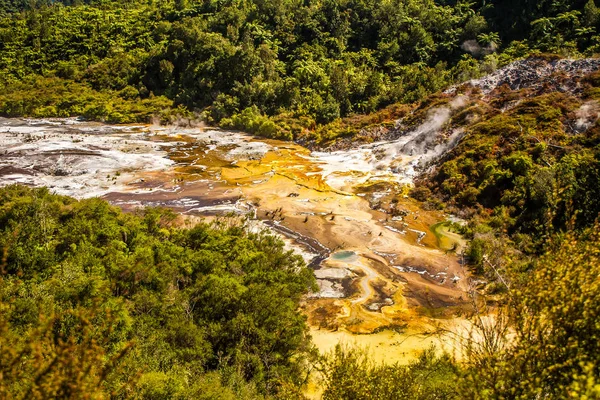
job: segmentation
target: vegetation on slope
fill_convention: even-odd
[[[281,241],[263,233],[253,233],[238,222],[223,220],[214,225],[199,224],[189,229],[177,228],[170,212],[149,209],[138,215],[128,215],[98,199],[79,201],[49,194],[46,190],[11,186],[0,190],[0,247],[2,251],[0,291],[0,396],[4,398],[78,398],[82,396],[130,398],[261,398],[298,386],[304,378],[303,362],[311,349],[304,318],[298,310],[299,298],[315,284],[312,272],[305,267],[301,258],[283,250]]]
[[[597,32],[600,20],[594,0],[576,1],[465,2],[421,0],[374,1],[370,0],[284,1],[274,2],[229,0],[225,1],[193,0],[161,1],[9,1],[0,2],[0,83],[6,88],[0,95],[0,114],[11,116],[78,116],[115,122],[147,121],[151,114],[165,121],[174,120],[173,106],[182,106],[176,113],[190,118],[189,111],[201,112],[207,121],[268,136],[297,138],[321,125],[355,113],[369,113],[396,102],[412,103],[455,82],[462,81],[536,50],[574,55],[596,53],[600,42]]]
[[[457,146],[445,156],[431,172],[418,181],[411,194],[432,207],[443,207],[470,220],[469,226],[463,232],[471,239],[468,256],[476,271],[485,274],[488,279],[498,283],[498,272],[519,260],[521,265],[516,268],[528,271],[536,256],[544,252],[551,238],[556,234],[572,231],[579,232],[594,225],[600,213],[600,132],[598,99],[598,72],[582,78],[576,91],[563,91],[499,88],[482,100],[477,100],[453,117],[448,125],[465,129],[465,136]],[[573,78],[566,75],[553,77],[554,84],[560,86],[566,81],[573,82]],[[488,290],[504,290],[504,285],[491,285]]]
[[[527,399],[538,398],[561,399],[571,398],[584,399],[594,399],[600,397],[600,352],[598,348],[600,332],[600,227],[597,223],[577,236],[571,233],[555,241],[546,254],[534,263],[532,270],[527,275],[519,274],[509,293],[506,315],[508,319],[500,318],[499,323],[482,326],[481,334],[486,333],[486,346],[472,346],[468,355],[461,391],[469,398],[494,399]]]

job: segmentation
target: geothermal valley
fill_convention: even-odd
[[[18,183],[34,186],[45,186],[54,192],[79,198],[99,196],[128,211],[145,206],[169,207],[192,221],[198,218],[211,219],[224,214],[246,216],[252,229],[268,229],[282,238],[289,247],[302,255],[315,274],[320,289],[305,300],[303,307],[308,318],[315,344],[324,352],[340,342],[368,345],[377,360],[404,361],[433,343],[452,349],[451,339],[429,334],[442,326],[462,324],[461,315],[469,304],[466,272],[460,262],[461,238],[443,229],[430,230],[452,217],[441,213],[423,210],[405,194],[412,179],[433,159],[460,137],[461,131],[452,132],[442,141],[436,136],[452,111],[464,106],[464,100],[457,96],[448,106],[434,110],[420,126],[395,140],[378,142],[352,149],[332,152],[314,152],[292,143],[254,138],[245,134],[212,129],[145,126],[113,126],[70,119],[52,120],[0,120],[0,185]]]
[[[28,119],[0,119],[0,186],[18,183],[36,187],[45,186],[55,193],[80,198],[101,197],[131,213],[141,207],[168,207],[184,217],[183,223],[227,217],[245,218],[250,229],[266,229],[281,238],[287,247],[303,257],[317,278],[318,289],[302,302],[315,345],[324,353],[339,343],[368,347],[375,361],[406,362],[433,344],[457,355],[459,337],[470,329],[467,316],[473,311],[471,294],[478,282],[470,279],[461,255],[465,243],[448,225],[464,221],[438,211],[425,210],[407,195],[413,180],[422,175],[465,136],[464,126],[453,126],[452,118],[505,84],[512,90],[526,89],[535,94],[542,79],[560,91],[575,93],[580,90],[578,80],[554,79],[566,74],[572,78],[599,68],[600,62],[596,59],[543,62],[536,60],[517,62],[480,80],[470,81],[467,89],[449,88],[441,105],[430,108],[424,115],[406,127],[401,119],[391,128],[379,129],[365,141],[343,139],[329,149],[309,149],[298,144],[249,136],[242,133],[202,127],[169,127],[146,125],[110,125],[71,119],[42,120]],[[573,125],[581,130],[598,118],[597,103],[584,103]]]

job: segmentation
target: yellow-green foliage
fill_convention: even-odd
[[[261,114],[257,107],[250,107],[245,109],[240,114],[235,114],[230,118],[225,118],[220,121],[221,127],[241,130],[253,134],[269,138],[286,139],[292,141],[293,137],[284,131],[270,118]]]
[[[301,381],[302,364],[310,349],[305,319],[298,310],[300,297],[313,287],[314,278],[300,257],[285,251],[281,241],[265,233],[249,232],[239,220],[221,220],[212,225],[201,223],[189,229],[177,228],[174,214],[163,210],[149,209],[136,215],[125,214],[101,199],[77,200],[48,194],[48,190],[11,186],[0,190],[0,398],[105,398],[113,396],[127,398],[245,398],[252,399],[275,393],[284,386],[298,387]]]
[[[172,112],[174,102],[162,96],[140,99],[136,89],[128,86],[119,91],[107,91],[99,92],[92,89],[88,85],[58,78],[52,78],[30,77],[25,81],[8,85],[0,95],[0,114],[10,117],[24,116],[31,117],[65,117],[80,116],[93,120],[99,120],[112,123],[150,122],[153,117],[163,118]]]
[[[445,355],[438,357],[434,348],[429,349],[421,354],[417,360],[408,365],[378,365],[369,360],[368,352],[359,349],[345,348],[338,345],[333,352],[325,356],[321,370],[324,388],[323,400],[363,399],[384,400],[390,399],[401,400],[439,399],[441,400],[462,398],[457,390],[456,380],[458,376],[458,370],[452,359]]]
[[[341,138],[351,138],[358,141],[369,141],[373,139],[368,136],[370,130],[385,128],[393,128],[396,120],[406,116],[413,107],[408,105],[398,104],[393,104],[371,114],[361,114],[339,119],[312,129],[306,129],[298,136],[303,139],[308,139],[313,140],[321,145],[332,143]],[[365,132],[366,136],[360,133]]]
[[[483,358],[471,353],[467,359],[469,366],[462,389],[465,398],[491,399],[574,398],[596,399],[600,393],[600,323],[600,226],[596,225],[578,237],[570,233],[535,263],[530,273],[514,277],[515,286],[509,293],[508,317],[511,323],[510,331],[491,330],[487,332],[491,339],[494,334],[507,335],[498,339],[507,341],[507,347],[487,353]]]

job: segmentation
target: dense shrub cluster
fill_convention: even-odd
[[[190,229],[176,228],[172,213],[150,209],[139,215],[128,215],[98,199],[80,201],[52,195],[45,190],[13,186],[0,189],[0,248],[2,252],[0,286],[0,396],[4,398],[79,398],[84,395],[151,398],[260,398],[277,393],[301,382],[303,362],[310,349],[304,317],[298,311],[299,298],[310,289],[315,279],[299,257],[283,250],[281,241],[263,233],[252,233],[239,222],[224,220],[214,225],[199,224]]]

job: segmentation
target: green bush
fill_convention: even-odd
[[[223,387],[223,393],[231,398],[246,394],[251,398],[276,393],[283,386],[299,387],[301,380],[303,363],[310,350],[310,342],[304,316],[298,310],[301,297],[314,286],[314,277],[300,257],[284,250],[282,242],[264,232],[250,232],[240,219],[222,219],[212,224],[200,223],[190,229],[179,228],[174,213],[151,208],[134,215],[124,213],[100,199],[76,200],[51,194],[45,189],[30,189],[20,186],[0,188],[0,247],[4,253],[0,268],[0,397],[39,398],[44,392],[53,397],[67,398],[93,394],[101,398],[117,390],[126,397],[147,398],[199,398],[207,386]]]

